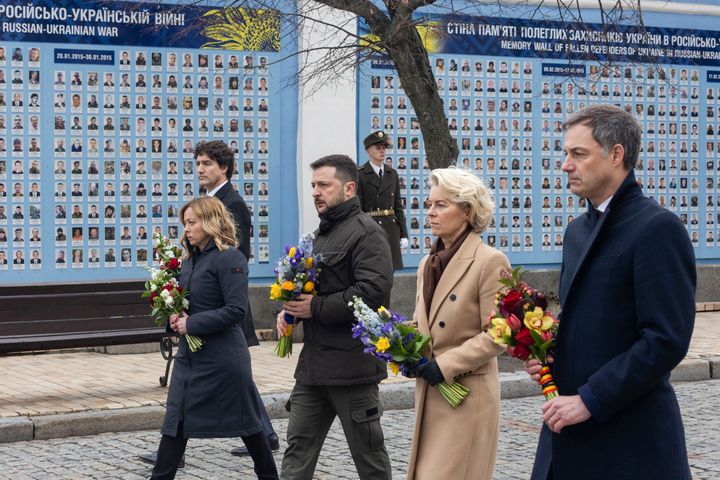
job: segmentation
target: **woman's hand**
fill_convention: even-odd
[[[176,332],[181,335],[187,335],[187,327],[186,323],[188,318],[186,314],[183,314],[182,316],[176,315],[171,315],[169,319],[171,328]]]
[[[543,365],[536,359],[530,359],[525,362],[524,366],[526,371],[531,377],[532,381],[539,382],[541,377],[540,377],[539,373]],[[547,365],[553,363],[554,359],[549,353],[546,357]]]
[[[443,381],[444,381],[444,377],[435,359],[432,359],[418,367],[416,373],[418,377],[422,378],[428,382],[432,386],[434,386]]]

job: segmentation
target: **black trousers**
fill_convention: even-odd
[[[151,476],[151,480],[171,480],[175,478],[179,463],[186,449],[187,439],[183,435],[183,426],[182,421],[178,427],[177,436],[163,435],[159,446],[157,460]],[[254,470],[259,480],[279,480],[275,462],[265,433],[261,431],[253,435],[241,437],[247,448],[254,462]]]

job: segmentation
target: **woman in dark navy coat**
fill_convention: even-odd
[[[251,389],[252,375],[250,357],[241,324],[248,307],[248,270],[246,257],[235,247],[235,222],[218,199],[211,197],[199,197],[183,206],[180,213],[184,227],[182,243],[187,253],[183,260],[179,282],[189,293],[189,313],[171,317],[170,325],[173,330],[182,335],[168,393],[166,415],[161,429],[162,437],[152,479],[173,479],[189,438],[230,437],[242,437],[255,463],[255,471],[259,479],[277,479],[278,475],[267,437],[263,434],[257,403]],[[201,337],[205,343],[197,352],[191,352],[185,338],[186,334]]]

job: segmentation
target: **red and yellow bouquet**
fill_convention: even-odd
[[[530,288],[522,279],[521,267],[517,267],[510,271],[504,271],[500,283],[505,286],[496,294],[496,311],[491,312],[488,322],[488,332],[497,344],[507,346],[507,351],[511,356],[525,361],[532,357],[541,363],[540,378],[539,384],[547,401],[558,396],[557,388],[553,380],[547,361],[547,353],[554,347],[559,323],[547,309],[547,300],[544,294],[535,289]]]
[[[145,290],[141,297],[148,298],[152,309],[151,315],[158,326],[164,326],[172,315],[180,315],[189,308],[188,292],[179,285],[177,278],[179,274],[181,265],[181,251],[179,247],[171,244],[168,238],[156,233],[153,238],[155,247],[154,252],[159,264],[159,268],[149,268],[151,279],[145,282]],[[201,338],[186,334],[186,339],[192,352],[199,350],[204,342]]]

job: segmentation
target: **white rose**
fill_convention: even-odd
[[[182,306],[185,311],[189,306],[189,302],[188,300],[184,298],[182,301]]]
[[[164,300],[165,305],[168,307],[172,307],[174,303],[174,299],[170,296],[167,296]]]
[[[151,292],[155,292],[157,289],[158,288],[157,285],[153,284],[150,285],[150,290]]]

